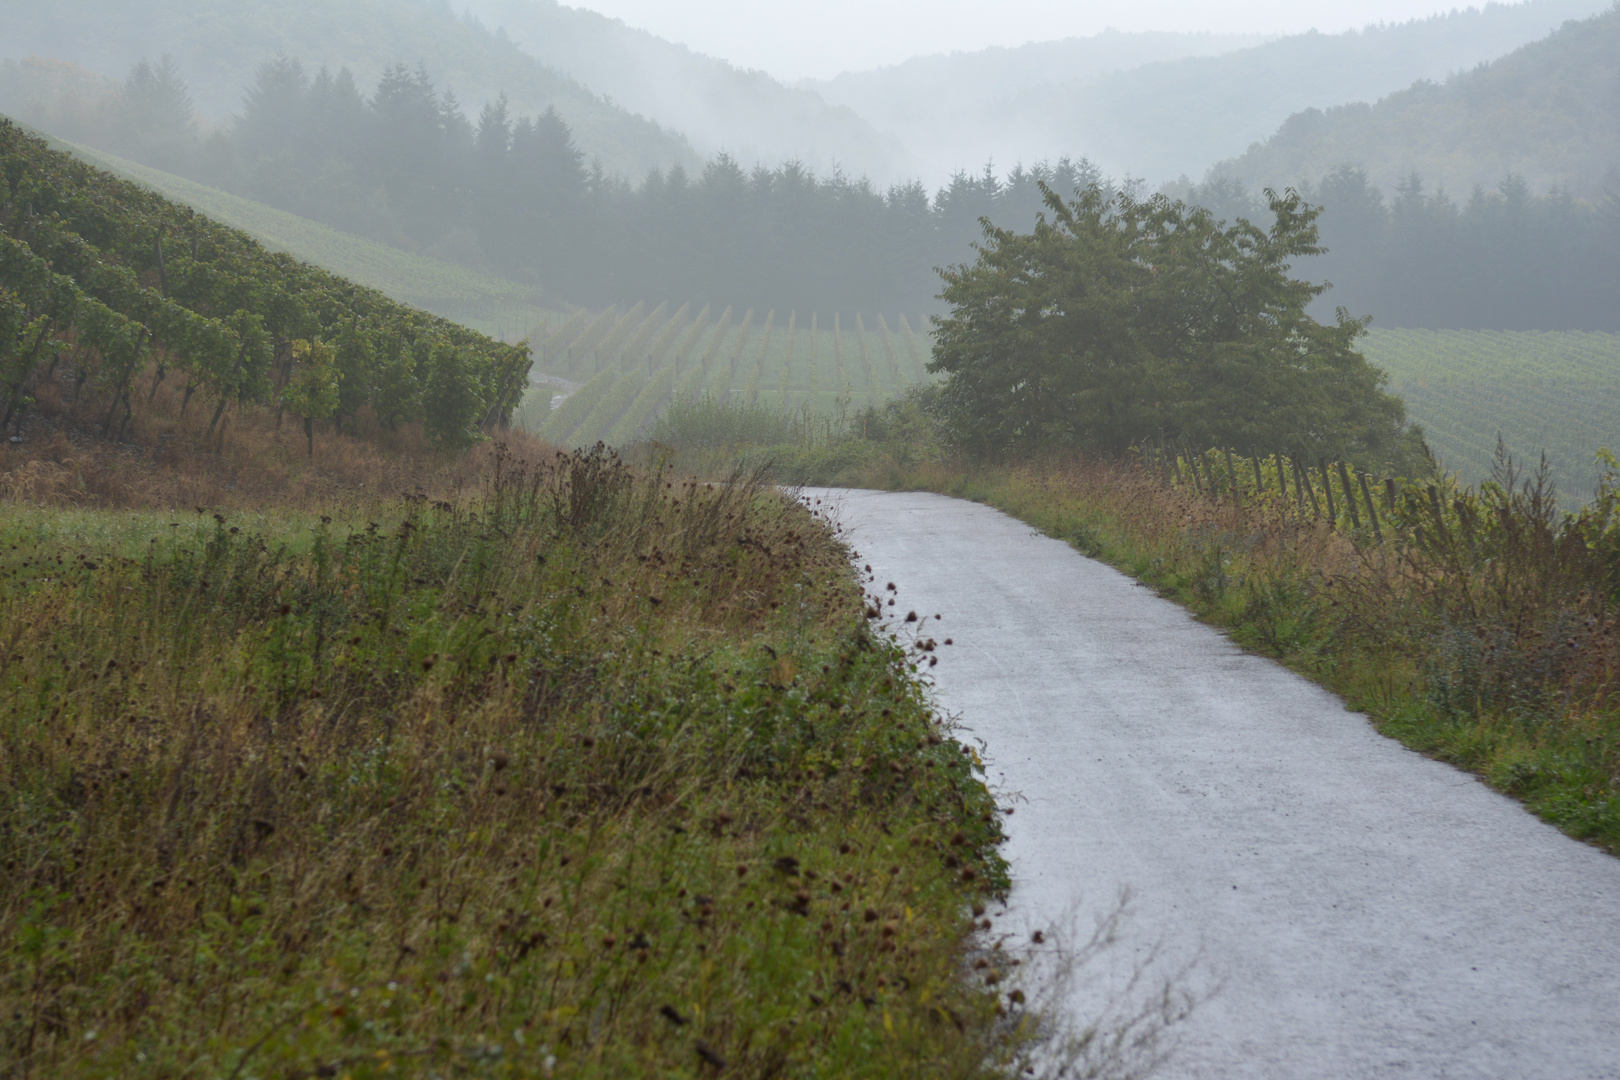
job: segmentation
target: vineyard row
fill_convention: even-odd
[[[829,413],[841,407],[857,409],[899,396],[907,387],[931,380],[925,369],[931,347],[925,319],[875,317],[811,314],[746,311],[656,307],[639,304],[622,311],[580,312],[549,327],[537,327],[532,339],[538,370],[584,383],[539,426],[540,435],[561,445],[587,446],[599,441],[621,446],[643,437],[668,402],[707,395],[738,398],[746,402]]]
[[[479,427],[505,424],[527,384],[531,355],[526,345],[507,346],[446,320],[401,305],[307,264],[266,251],[251,238],[56,151],[7,121],[0,122],[0,425],[21,426],[44,383],[67,379],[76,402],[86,390],[108,403],[101,434],[117,441],[127,431],[137,403],[151,400],[167,378],[184,385],[182,412],[196,395],[213,408],[210,435],[230,408],[272,406],[303,418],[313,446],[313,424],[357,418],[363,410],[388,427],[421,420],[430,434],[452,445],[475,439]]]

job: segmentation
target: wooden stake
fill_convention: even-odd
[[[1374,499],[1370,492],[1365,472],[1357,470],[1357,477],[1368,509],[1375,540],[1381,544],[1382,537],[1379,519]]]
[[[1302,516],[1304,512],[1305,496],[1308,495],[1312,511],[1314,517],[1321,519],[1321,510],[1313,486],[1309,480],[1308,473],[1301,464],[1299,458],[1295,457],[1293,463],[1297,491],[1300,493],[1299,504]]]
[[[1337,466],[1350,516],[1353,528],[1358,530],[1361,526],[1360,517],[1354,496],[1345,462],[1341,459]]]

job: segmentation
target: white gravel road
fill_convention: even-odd
[[[954,639],[935,671],[941,704],[987,745],[991,781],[1016,800],[1007,847],[1016,883],[1006,923],[1037,926],[1108,906],[1122,886],[1132,890],[1134,948],[1159,940],[1169,963],[1197,960],[1190,986],[1209,996],[1184,1025],[1167,1076],[1195,1078],[1620,1078],[1620,861],[1569,839],[1462,772],[1406,750],[1327,692],[1265,658],[1255,657],[1123,575],[992,509],[931,494],[807,491],[836,510],[864,564],[899,587],[897,612],[942,613],[929,632]]]

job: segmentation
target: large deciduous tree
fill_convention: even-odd
[[[1208,212],[1161,196],[1140,199],[1092,184],[1068,200],[1044,188],[1046,208],[1029,234],[994,227],[986,220],[976,263],[941,270],[950,313],[940,320],[931,370],[947,374],[940,404],[951,435],[968,451],[992,457],[1068,449],[1112,454],[1160,437],[1244,449],[1323,453],[1379,462],[1402,461],[1420,447],[1420,434],[1406,425],[1403,403],[1383,391],[1385,376],[1352,348],[1366,325],[1341,310],[1334,325],[1323,325],[1306,314],[1306,306],[1326,288],[1290,277],[1290,260],[1318,253],[1315,210],[1293,193],[1267,193],[1274,222],[1268,230],[1241,219],[1227,227]]]

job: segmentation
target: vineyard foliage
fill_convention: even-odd
[[[1544,451],[1563,502],[1569,506],[1592,498],[1603,471],[1596,458],[1599,448],[1620,449],[1620,333],[1569,331],[1490,331],[1374,329],[1361,342],[1362,353],[1390,374],[1390,388],[1405,400],[1410,417],[1423,426],[1428,442],[1445,467],[1458,472],[1466,482],[1477,483],[1489,477],[1499,435],[1516,459],[1533,462]]]
[[[476,438],[479,427],[506,425],[526,389],[531,357],[527,344],[506,346],[456,323],[408,307],[282,253],[268,252],[252,238],[57,151],[7,121],[0,123],[0,411],[5,425],[22,425],[39,384],[58,377],[72,380],[76,396],[88,390],[101,395],[108,406],[103,434],[115,439],[126,429],[134,410],[165,378],[175,378],[213,410],[210,433],[231,408],[269,406],[340,426],[367,413],[387,428],[418,422],[442,445],[462,445]],[[150,372],[151,390],[135,385]]]
[[[587,447],[599,441],[619,446],[645,439],[670,403],[709,397],[826,416],[857,410],[899,397],[906,388],[932,379],[925,369],[932,343],[926,316],[844,317],[841,313],[720,309],[641,305],[591,314],[582,312],[535,327],[531,335],[537,370],[583,384],[551,413],[538,433],[547,439],[569,447]]]

